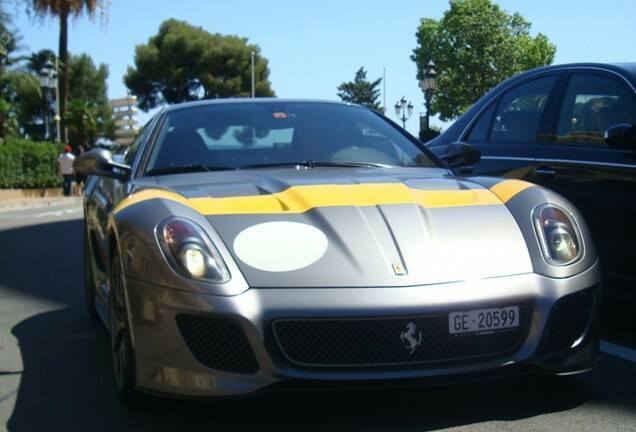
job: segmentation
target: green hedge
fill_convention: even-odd
[[[57,174],[57,158],[63,150],[63,145],[46,142],[36,142],[25,140],[12,140],[0,144],[0,189],[7,189],[43,188],[60,187],[63,179]]]

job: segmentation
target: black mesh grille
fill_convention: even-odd
[[[477,357],[499,355],[515,349],[526,333],[529,312],[527,307],[521,307],[520,312],[520,324],[518,328],[481,334],[453,335],[449,333],[447,314],[419,317],[375,319],[326,319],[278,320],[274,322],[272,327],[280,349],[291,362],[299,365],[329,367],[353,367],[402,365],[470,359]],[[421,344],[412,351],[407,341],[401,338],[409,324],[415,324],[418,336],[422,334]]]
[[[252,374],[258,371],[259,366],[245,335],[239,326],[231,322],[214,318],[189,315],[178,315],[176,319],[178,327],[187,345],[197,360],[207,367],[230,372]]]
[[[594,295],[592,291],[588,290],[580,293],[572,294],[559,300],[555,305],[551,313],[547,328],[547,339],[545,349],[548,352],[552,352],[570,348],[585,332],[592,315],[592,311],[594,299]]]

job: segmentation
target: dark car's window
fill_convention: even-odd
[[[219,169],[237,169],[308,162],[312,164],[365,164],[383,166],[437,166],[421,147],[401,133],[399,129],[371,110],[342,104],[273,101],[200,105],[169,112],[150,155],[145,171],[151,174],[171,172],[180,167]]]
[[[496,103],[492,103],[480,116],[472,128],[468,136],[468,141],[487,141],[489,136],[492,124],[492,121],[497,105]]]
[[[557,76],[548,76],[523,83],[501,96],[495,110],[494,104],[486,110],[478,120],[468,137],[469,140],[486,140],[496,142],[510,142],[533,141],[537,134],[540,121],[552,88]]]
[[[611,126],[622,123],[636,124],[636,102],[633,91],[623,82],[615,78],[598,74],[575,74],[570,77],[561,108],[556,131],[556,140],[562,142],[575,142],[593,144],[603,144],[605,130]]]

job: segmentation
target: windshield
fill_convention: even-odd
[[[169,112],[151,152],[145,172],[149,175],[197,170],[205,171],[235,169],[252,169],[301,165],[313,168],[322,166],[353,167],[438,166],[421,148],[402,134],[396,127],[372,111],[360,107],[330,103],[308,102],[255,102],[197,105],[184,109]]]

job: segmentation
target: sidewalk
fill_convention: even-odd
[[[31,190],[12,190],[0,189],[0,212],[3,212],[33,208],[41,208],[52,207],[61,205],[76,204],[80,205],[82,201],[83,197],[79,196],[63,196],[61,189]]]

